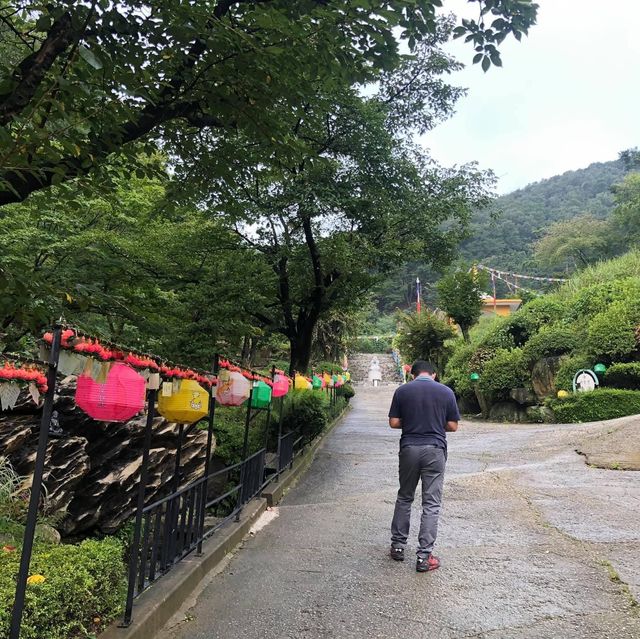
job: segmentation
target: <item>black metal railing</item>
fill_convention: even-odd
[[[241,494],[241,505],[244,505],[260,492],[264,484],[266,449],[263,448],[246,459],[242,465],[241,482],[242,487]]]
[[[297,435],[297,431],[292,431],[279,437],[278,450],[278,472],[280,473],[292,464],[294,457],[294,446]]]
[[[124,624],[131,623],[133,600],[190,553],[200,549],[202,542],[214,533],[229,520],[238,515],[243,505],[259,493],[263,485],[265,450],[263,449],[245,460],[199,479],[169,495],[144,507],[142,514],[142,529],[138,546],[131,548],[131,563],[136,567],[130,578],[134,580],[126,602]],[[221,479],[225,490],[211,499],[207,492],[213,481]],[[214,524],[207,524],[206,519],[207,513],[215,512],[225,504],[223,517],[217,517]]]
[[[263,491],[264,487],[279,476],[305,448],[305,439],[300,428],[282,435],[282,406],[278,430],[277,469],[266,467],[267,445],[236,464],[208,474],[177,490],[180,465],[180,447],[182,440],[191,430],[181,428],[176,463],[174,489],[172,493],[139,509],[137,517],[137,530],[130,550],[129,581],[123,626],[129,625],[132,619],[134,599],[193,551],[201,552],[203,542],[233,517],[239,519],[243,506]],[[248,430],[256,411],[249,409],[247,413],[243,453],[248,453]],[[331,416],[341,411],[334,388],[329,391]],[[150,440],[154,412],[152,407],[149,412],[146,437]],[[266,444],[271,423],[268,410],[265,440]],[[214,416],[211,410],[209,428],[211,432]],[[217,494],[212,498],[210,493],[217,487]],[[141,481],[146,486],[146,476]],[[210,445],[206,453],[210,457]],[[142,491],[138,499],[145,497]]]

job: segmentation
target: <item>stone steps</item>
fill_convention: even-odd
[[[394,360],[390,354],[382,354],[352,353],[349,358],[349,369],[353,383],[365,383],[370,384],[368,376],[371,363],[374,358],[378,359],[382,377],[381,384],[397,384],[400,380]]]

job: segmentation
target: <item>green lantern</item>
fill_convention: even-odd
[[[317,375],[313,375],[312,380],[312,387],[315,391],[316,390],[322,389],[323,383],[322,379],[318,376]]]
[[[251,407],[255,409],[265,409],[271,404],[272,391],[271,387],[263,381],[259,381],[254,385],[251,400]]]
[[[605,373],[607,369],[605,365],[601,363],[597,363],[594,367],[593,369],[596,374],[601,375]]]
[[[480,379],[480,375],[476,372],[472,372],[469,377],[471,381],[477,381]]]

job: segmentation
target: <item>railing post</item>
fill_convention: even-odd
[[[240,509],[244,502],[244,494],[248,452],[249,436],[249,430],[251,418],[253,387],[253,382],[250,387],[250,393],[247,402],[247,409],[245,421],[245,427],[243,444],[242,461],[240,479],[240,485],[237,504],[238,512],[236,516],[236,521],[239,521],[240,517]]]
[[[202,490],[200,509],[200,518],[198,530],[198,540],[197,553],[201,555],[204,534],[204,530],[208,490],[208,479],[210,468],[213,432],[214,427],[216,402],[214,388],[212,384],[210,390],[208,423],[206,453],[204,472],[204,480]],[[219,356],[217,353],[214,358],[213,375],[217,377],[219,370]]]
[[[281,458],[282,436],[282,430],[284,414],[284,403],[286,395],[282,395],[280,399],[280,409],[278,429],[278,441],[277,448],[278,468],[278,472],[280,472],[281,466],[280,460]]]
[[[138,488],[137,504],[134,533],[132,542],[128,576],[128,586],[124,617],[122,627],[127,627],[131,624],[134,593],[138,567],[142,521],[146,488],[148,480],[150,448],[152,437],[153,424],[155,416],[155,407],[158,390],[154,388],[148,391],[148,406],[140,480]]]
[[[29,569],[32,552],[41,493],[49,431],[54,401],[57,369],[60,349],[62,328],[56,324],[53,333],[53,338],[49,358],[47,374],[47,392],[44,400],[39,433],[39,438],[24,536],[11,620],[9,639],[19,639]]]

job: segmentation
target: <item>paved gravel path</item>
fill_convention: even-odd
[[[385,416],[394,387],[360,388],[352,410],[320,450],[311,469],[282,501],[275,519],[247,541],[222,572],[203,589],[193,607],[172,622],[158,639],[402,638],[407,639],[564,639],[591,638],[640,639],[640,502],[640,473],[590,468],[574,450],[581,441],[615,427],[615,423],[580,426],[516,426],[463,422],[459,431],[451,435],[443,511],[436,551],[443,567],[434,573],[416,574],[412,555],[415,538],[409,551],[409,560],[399,564],[388,559],[389,527],[397,486],[397,434],[388,428]],[[418,522],[417,501],[411,522]]]

